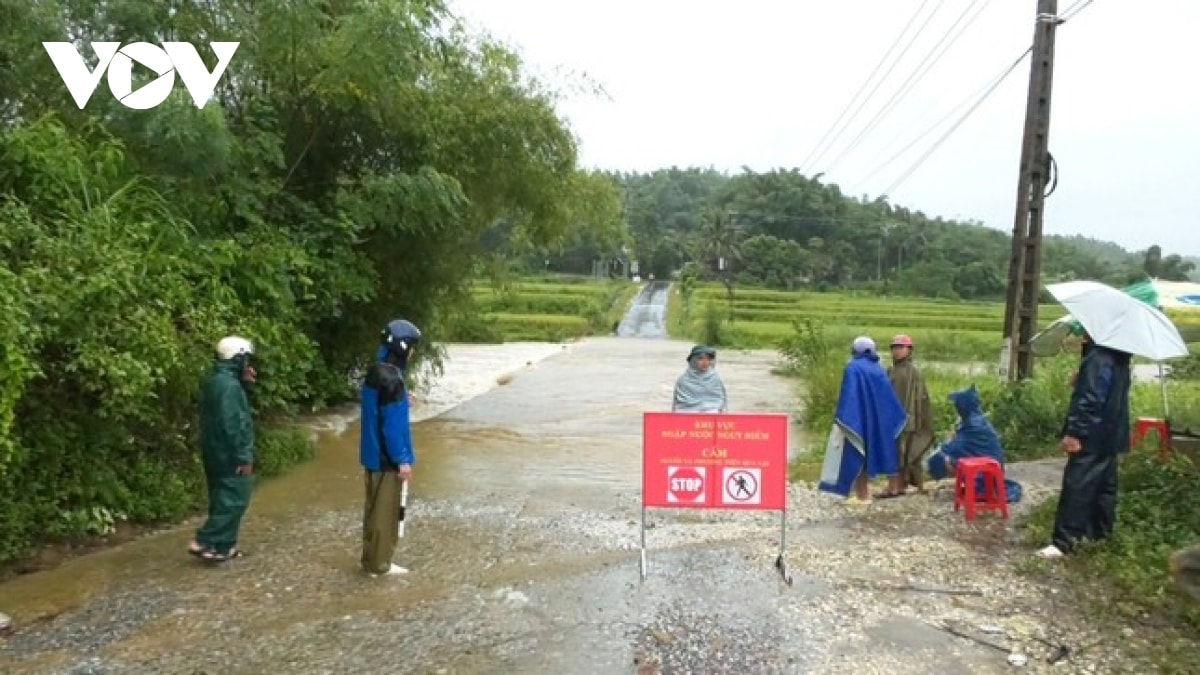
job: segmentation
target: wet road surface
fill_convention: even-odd
[[[596,338],[520,369],[507,383],[415,427],[418,462],[412,486],[407,532],[396,558],[413,572],[401,577],[369,579],[357,572],[362,495],[355,423],[322,433],[316,460],[259,488],[244,526],[243,542],[252,556],[214,569],[192,560],[182,552],[196,522],[0,585],[0,601],[20,628],[0,644],[0,672],[108,673],[307,672],[497,673],[860,672],[902,673],[1004,671],[1003,655],[926,626],[919,617],[955,610],[947,597],[891,596],[844,585],[847,577],[929,576],[931,561],[948,563],[951,575],[995,556],[930,534],[896,533],[799,485],[790,490],[788,556],[796,573],[794,586],[785,586],[772,566],[778,545],[779,514],[652,511],[648,522],[649,576],[641,581],[638,565],[641,412],[668,409],[674,380],[683,369],[689,345],[663,339]],[[722,351],[717,360],[736,412],[795,410],[795,382],[771,375],[773,354]],[[977,611],[983,617],[1024,592],[1006,577],[997,582],[980,573],[975,583],[1000,585]],[[893,549],[908,553],[904,565],[888,565]]]
[[[667,334],[665,322],[669,283],[662,281],[651,281],[646,284],[635,298],[629,310],[618,327],[617,334],[621,337],[652,338],[665,338]]]

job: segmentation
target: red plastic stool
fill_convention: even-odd
[[[1009,517],[1003,466],[995,459],[980,457],[962,458],[956,462],[956,488],[955,511],[966,505],[966,521],[975,520],[977,510],[999,510],[1005,520]],[[985,494],[976,495],[976,476],[984,476]]]
[[[1160,456],[1165,458],[1169,451],[1171,434],[1169,424],[1165,419],[1141,417],[1136,420],[1132,434],[1131,445],[1136,446],[1142,441],[1151,430],[1156,431],[1158,436]]]

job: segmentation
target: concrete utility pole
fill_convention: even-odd
[[[1057,0],[1037,0],[1037,16],[1031,60],[1031,71],[1021,157],[1004,325],[1004,343],[1000,367],[1000,376],[1010,381],[1032,377],[1034,357],[1028,344],[1037,329],[1038,301],[1041,288],[1041,273],[1043,210],[1046,186],[1050,165],[1048,148],[1055,35],[1057,26],[1062,22],[1057,15]]]

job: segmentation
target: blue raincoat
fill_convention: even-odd
[[[381,347],[376,356],[376,363],[371,366],[361,388],[361,412],[360,462],[367,471],[377,472],[397,469],[401,465],[414,465],[415,459],[411,430],[409,402],[404,381],[405,371],[385,362],[388,352],[386,347]]]
[[[848,497],[857,477],[865,471],[869,477],[896,474],[899,470],[898,438],[907,423],[907,414],[876,354],[871,351],[854,354],[845,368],[830,443],[827,449],[819,490]]]
[[[929,457],[927,467],[929,475],[937,481],[949,477],[957,460],[969,457],[985,457],[997,460],[1003,466],[1005,462],[1004,454],[998,434],[981,410],[981,400],[977,389],[973,386],[951,393],[949,397],[960,416],[960,423],[952,440],[943,444]],[[1005,477],[1006,496],[1009,503],[1019,502],[1023,493],[1022,485]],[[982,494],[984,488],[983,477],[978,476],[975,493]],[[946,467],[948,459],[951,467]]]

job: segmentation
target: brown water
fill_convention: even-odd
[[[489,511],[514,517],[571,510],[617,511],[620,499],[627,508],[640,488],[640,416],[643,410],[668,408],[672,383],[680,370],[688,346],[672,342],[601,339],[561,353],[531,369],[527,367],[494,395],[471,399],[439,417],[418,423],[413,431],[419,458],[410,494],[411,526],[403,548],[431,547],[419,555],[428,559],[466,554],[482,543],[469,524],[460,532],[439,531],[437,538],[425,539],[421,520],[423,508],[431,516]],[[280,478],[259,484],[243,529],[243,542],[252,554],[288,545],[289,540],[329,540],[321,528],[336,527],[338,545],[316,544],[312,562],[323,561],[347,574],[357,565],[356,528],[363,497],[356,425],[351,411],[312,421],[315,426],[344,430],[319,432],[315,459]],[[132,583],[165,588],[190,585],[198,572],[182,551],[198,521],[107,550],[68,561],[56,569],[19,577],[0,586],[0,606],[20,624],[79,607],[110,590]],[[770,354],[723,355],[722,371],[739,410],[780,410],[769,402],[792,399],[793,383],[782,378],[762,379],[774,359]],[[553,368],[558,377],[533,376],[537,368]]]

